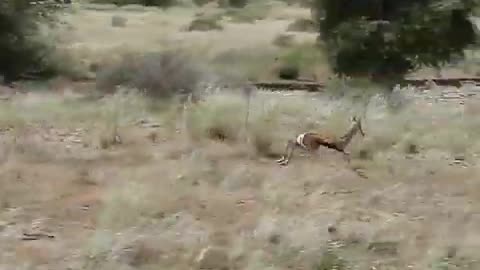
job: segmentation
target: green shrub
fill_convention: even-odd
[[[162,51],[164,52],[149,53],[139,56],[125,56],[118,62],[104,67],[97,72],[97,88],[108,93],[114,92],[118,86],[125,86],[135,88],[145,92],[148,96],[156,98],[168,98],[174,95],[194,93],[202,77],[201,69],[188,57],[184,53],[177,51]]]
[[[468,0],[448,1],[441,0],[409,1],[386,0],[382,1],[370,0],[359,1],[341,0],[314,0],[313,5],[315,19],[319,24],[320,37],[324,43],[333,71],[338,74],[354,77],[366,77],[381,82],[398,81],[406,74],[422,66],[437,66],[449,61],[454,57],[463,55],[463,50],[469,45],[475,43],[476,39],[473,24],[469,17],[475,5],[475,1]]]
[[[49,43],[43,39],[39,30],[39,23],[54,23],[55,21],[53,16],[57,8],[52,1],[46,1],[41,3],[37,3],[31,0],[5,0],[0,2],[0,75],[3,75],[4,79],[7,83],[17,80],[27,73],[33,73],[38,76],[48,76],[53,75],[52,69],[48,66],[48,62],[45,58],[54,48],[53,44]]]
[[[323,65],[326,61],[323,52],[317,48],[313,45],[308,43],[303,43],[285,49],[279,57],[278,60],[283,70],[282,73],[292,74],[286,76],[291,77],[294,75],[298,76],[300,73],[305,74],[310,74],[314,72],[314,69],[320,65]]]
[[[300,71],[298,66],[293,64],[285,64],[287,65],[283,65],[278,68],[278,77],[281,79],[289,80],[293,80],[298,79]]]

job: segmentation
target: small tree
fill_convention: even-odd
[[[329,55],[329,61],[333,69],[337,74],[355,77],[362,77],[367,76],[378,82],[391,82],[399,79],[409,72],[423,65],[437,67],[456,56],[462,56],[464,47],[475,42],[474,26],[469,19],[469,15],[475,6],[475,0],[350,0],[314,0],[312,13],[319,24],[320,37]]]
[[[40,70],[45,63],[44,58],[48,53],[50,48],[36,38],[39,22],[52,18],[51,16],[58,6],[54,1],[35,2],[32,0],[4,0],[0,2],[0,75],[3,75],[5,82],[9,83],[17,79],[24,73],[31,70]]]

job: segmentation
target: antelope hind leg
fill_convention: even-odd
[[[280,164],[281,163],[285,162],[286,158],[286,157],[288,154],[291,143],[291,140],[288,140],[287,143],[284,154],[280,159],[276,160],[276,162]]]
[[[290,140],[289,141],[287,147],[287,158],[282,161],[278,163],[281,165],[287,165],[290,161],[293,155],[294,149],[295,151],[295,146],[296,146],[294,141]]]

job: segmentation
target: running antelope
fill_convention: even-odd
[[[287,165],[290,161],[293,155],[294,150],[298,147],[306,150],[310,152],[316,151],[321,146],[333,149],[344,154],[344,156],[349,156],[344,150],[359,131],[364,138],[365,134],[363,131],[361,120],[355,116],[351,118],[351,124],[349,130],[342,136],[338,140],[334,138],[324,135],[321,133],[311,132],[303,133],[298,135],[295,140],[288,140],[285,152],[285,155],[280,159],[276,162],[281,165]]]

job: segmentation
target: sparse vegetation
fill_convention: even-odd
[[[114,92],[118,86],[123,86],[135,88],[145,92],[148,96],[156,98],[168,98],[177,95],[187,95],[196,91],[202,76],[202,72],[197,64],[182,51],[173,50],[163,51],[164,52],[152,53],[138,56],[126,55],[119,61],[105,67],[98,72],[97,77],[97,88],[108,93]]]
[[[42,32],[37,23],[50,23],[54,21],[54,14],[57,9],[52,1],[46,1],[41,3],[37,3],[32,0],[7,0],[0,3],[0,73],[3,76],[6,83],[10,83],[22,77],[25,73],[33,71],[41,75],[49,76],[51,72],[47,59],[43,57],[48,54],[52,48],[42,37]]]

